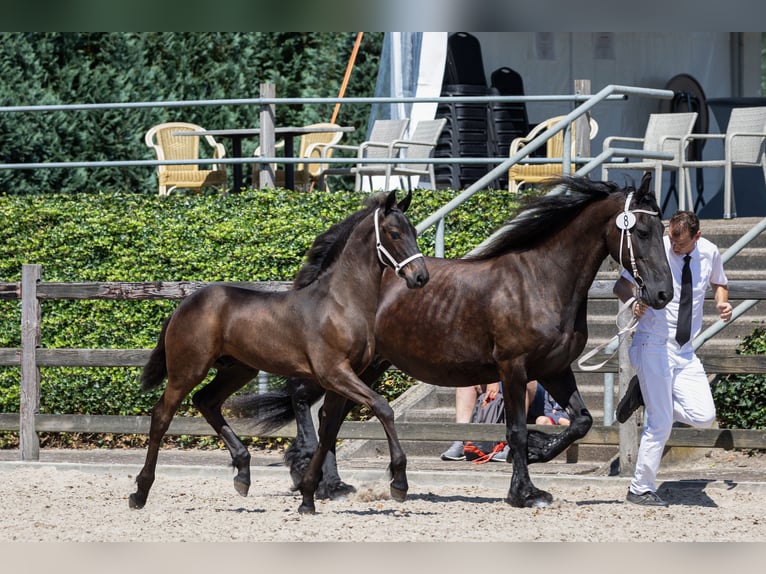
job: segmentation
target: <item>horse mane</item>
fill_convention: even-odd
[[[377,193],[367,197],[364,202],[364,208],[350,215],[346,219],[331,226],[327,231],[316,237],[306,256],[306,261],[294,278],[293,289],[301,289],[312,283],[336,261],[342,252],[354,228],[368,215],[377,208],[384,206],[387,194],[383,193]]]
[[[488,241],[466,257],[466,259],[479,260],[491,259],[509,252],[521,252],[534,248],[566,226],[589,205],[614,193],[633,190],[633,188],[620,189],[617,185],[611,182],[595,182],[583,177],[562,177],[548,180],[544,189],[549,190],[563,185],[565,189],[562,193],[533,196],[525,200],[515,216],[504,224]]]

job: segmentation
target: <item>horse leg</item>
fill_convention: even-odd
[[[406,456],[401,446],[394,424],[394,412],[387,400],[372,389],[349,370],[344,370],[331,381],[342,382],[343,386],[333,390],[337,392],[341,390],[346,398],[357,403],[366,405],[380,421],[385,430],[390,454],[390,460],[389,471],[392,477],[390,484],[390,491],[393,499],[401,502],[406,499],[408,488],[408,483],[406,475]]]
[[[528,462],[530,463],[550,461],[557,456],[577,440],[585,436],[592,426],[593,419],[585,405],[581,395],[576,386],[574,375],[570,368],[566,370],[561,376],[555,379],[545,379],[540,382],[559,404],[568,408],[572,418],[569,426],[562,427],[562,432],[554,434],[537,431],[529,431]]]
[[[513,465],[511,482],[506,502],[515,507],[544,507],[549,505],[553,499],[551,494],[534,486],[529,475],[528,466],[528,431],[526,423],[526,407],[525,403],[527,379],[526,372],[521,366],[514,368],[509,367],[503,371],[503,392],[505,404],[506,424],[506,437],[509,447],[509,456],[506,460]]]
[[[318,444],[310,407],[325,390],[312,380],[300,379],[287,379],[287,386],[292,399],[297,429],[296,437],[286,453],[286,459],[290,465],[290,470],[294,485],[298,485]],[[322,477],[315,496],[320,499],[324,498],[337,499],[355,491],[354,487],[342,481],[338,471],[334,445],[326,456],[322,471]],[[377,355],[359,377],[364,383],[371,387],[376,383],[384,372],[390,367],[391,363]],[[352,401],[347,401],[343,418],[356,405]]]
[[[301,480],[299,486],[302,496],[302,502],[298,510],[302,514],[315,514],[315,504],[314,499],[317,488],[322,477],[322,469],[331,445],[337,441],[337,435],[341,425],[345,408],[346,398],[331,392],[326,392],[322,410],[324,411],[320,419],[319,437],[317,447]]]
[[[230,453],[232,460],[232,466],[238,471],[233,480],[235,490],[242,496],[247,496],[251,482],[250,471],[250,453],[227,423],[221,412],[221,407],[225,400],[255,377],[259,371],[236,361],[228,362],[219,367],[216,375],[212,381],[194,394],[192,398],[194,404],[223,441]]]
[[[406,456],[399,441],[394,424],[394,412],[385,398],[370,389],[346,366],[335,371],[335,376],[326,378],[321,384],[328,390],[325,397],[324,415],[321,419],[319,438],[319,447],[315,453],[301,484],[301,491],[304,495],[304,502],[299,510],[303,512],[313,512],[313,495],[321,477],[321,467],[330,444],[336,440],[338,431],[342,422],[342,414],[345,403],[343,398],[368,406],[383,425],[387,436],[390,454],[389,472],[392,476],[390,491],[393,499],[401,502],[406,499],[408,488],[406,473]]]
[[[188,390],[194,386],[176,388],[169,379],[165,390],[152,410],[147,453],[144,466],[136,478],[137,491],[129,496],[129,508],[140,509],[144,507],[151,487],[155,479],[155,473],[159,449],[163,438],[183,398],[188,394]]]
[[[313,380],[288,378],[287,385],[291,397],[297,430],[296,436],[284,456],[290,467],[290,473],[296,490],[314,453],[319,445],[311,411],[311,405],[326,391]],[[321,499],[337,499],[357,491],[354,487],[342,481],[338,473],[334,444],[326,456],[322,470],[322,477],[314,497]],[[348,402],[342,419],[353,407],[353,403]]]

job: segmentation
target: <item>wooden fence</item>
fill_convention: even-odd
[[[0,283],[0,299],[21,299],[21,348],[0,348],[0,366],[18,366],[21,370],[21,393],[20,413],[0,413],[0,431],[20,432],[21,460],[39,461],[39,432],[68,432],[148,434],[150,418],[146,416],[40,414],[40,367],[61,366],[100,367],[143,367],[152,349],[40,349],[42,305],[45,301],[94,299],[135,300],[182,299],[206,284],[202,282],[154,282],[150,283],[116,282],[62,283],[41,281],[43,268],[39,265],[23,265],[21,283]],[[766,431],[679,428],[674,429],[667,446],[680,446],[766,449]],[[493,440],[504,433],[504,425],[440,423],[400,423],[396,427],[401,440]],[[700,352],[699,356],[709,374],[766,374],[766,357],[759,355],[719,355]],[[346,421],[342,426],[339,439],[384,439],[383,429],[377,421],[363,422]],[[202,417],[175,417],[168,432],[177,435],[212,435],[212,429]],[[766,281],[732,281],[729,286],[730,299],[766,299]],[[620,445],[618,427],[594,426],[580,444]],[[593,299],[612,299],[611,282],[595,281],[588,296]],[[240,282],[236,285],[275,291],[288,290],[288,282]],[[251,420],[236,420],[236,431],[243,436],[257,436]],[[274,436],[295,437],[295,426],[291,424],[275,431]],[[598,371],[617,373],[620,369],[616,356]],[[557,429],[536,427],[549,432]]]

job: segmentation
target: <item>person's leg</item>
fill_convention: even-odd
[[[545,391],[542,385],[539,385],[536,381],[532,381],[527,384],[527,423],[530,424],[534,423],[537,418],[544,415],[545,397]]]
[[[535,424],[542,425],[554,425],[555,423],[548,416],[542,415],[535,418]]]
[[[630,350],[630,360],[637,372],[645,404],[644,427],[641,436],[634,475],[629,490],[634,494],[656,491],[655,481],[665,444],[670,434],[673,420],[672,389],[672,379],[666,345],[643,342],[636,338]]]
[[[476,403],[478,397],[483,391],[480,385],[465,387],[457,387],[455,398],[456,408],[455,423],[470,423],[471,419]]]
[[[540,386],[536,380],[527,382],[526,395],[526,411],[529,415],[530,407],[534,401],[537,394],[538,388]]]
[[[466,387],[457,387],[455,393],[455,417],[456,423],[470,423],[477,398],[482,391],[482,387],[478,385]],[[465,460],[464,447],[463,441],[454,441],[450,447],[440,455],[441,460],[456,461],[460,461]]]
[[[692,360],[682,365],[676,365],[680,367],[676,372],[673,384],[673,404],[674,420],[686,424],[697,427],[710,427],[715,420],[716,416],[715,406],[707,376],[700,360],[695,355]]]

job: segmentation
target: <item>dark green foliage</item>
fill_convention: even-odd
[[[713,396],[716,406],[718,422],[722,428],[762,429],[766,428],[766,376],[762,374],[753,375],[727,375],[718,380],[717,384],[713,385]],[[744,339],[738,350],[741,354],[755,354],[762,355],[766,353],[766,328],[758,326],[752,334]]]
[[[218,33],[5,33],[0,44],[0,105],[9,106],[217,99],[259,98],[259,83],[275,83],[277,97],[337,97],[356,33]],[[0,143],[4,163],[23,163],[155,159],[151,150],[143,142],[144,133],[153,125],[167,121],[189,121],[210,129],[258,126],[260,107],[252,105],[209,106],[46,112],[9,112],[0,114]],[[153,167],[135,168],[0,170],[0,191],[17,194],[60,192],[75,193],[88,189],[114,193],[157,193]],[[382,41],[382,33],[366,33],[345,96],[373,96]],[[334,105],[276,106],[277,125],[301,125],[330,120]],[[358,127],[343,140],[354,144],[364,139],[370,106],[343,105],[337,122]],[[255,139],[243,142],[243,153],[250,156],[259,142]]]
[[[23,195],[0,195],[0,243],[4,252],[0,260],[0,282],[19,282],[23,263],[37,263],[43,265],[43,281],[233,281],[290,280],[300,268],[306,251],[316,236],[361,206],[362,196],[355,192],[307,193],[265,189],[222,196],[217,194],[160,196],[116,193]],[[162,323],[177,305],[177,301],[50,301],[43,304],[42,348],[152,348]],[[42,412],[136,415],[148,413],[160,393],[139,394],[139,368],[42,368]],[[490,191],[474,194],[464,209],[447,219],[445,247],[447,257],[459,257],[475,246],[512,214],[516,197],[505,191]],[[20,347],[20,306],[18,301],[0,301],[0,347]],[[417,190],[408,214],[415,224],[452,199],[457,192]],[[19,407],[19,368],[0,368],[0,412],[16,412]],[[418,241],[424,253],[433,253],[435,230],[429,229]],[[393,378],[385,384],[387,397],[392,398],[403,389],[401,380]],[[182,408],[182,415],[192,412],[189,399]]]

